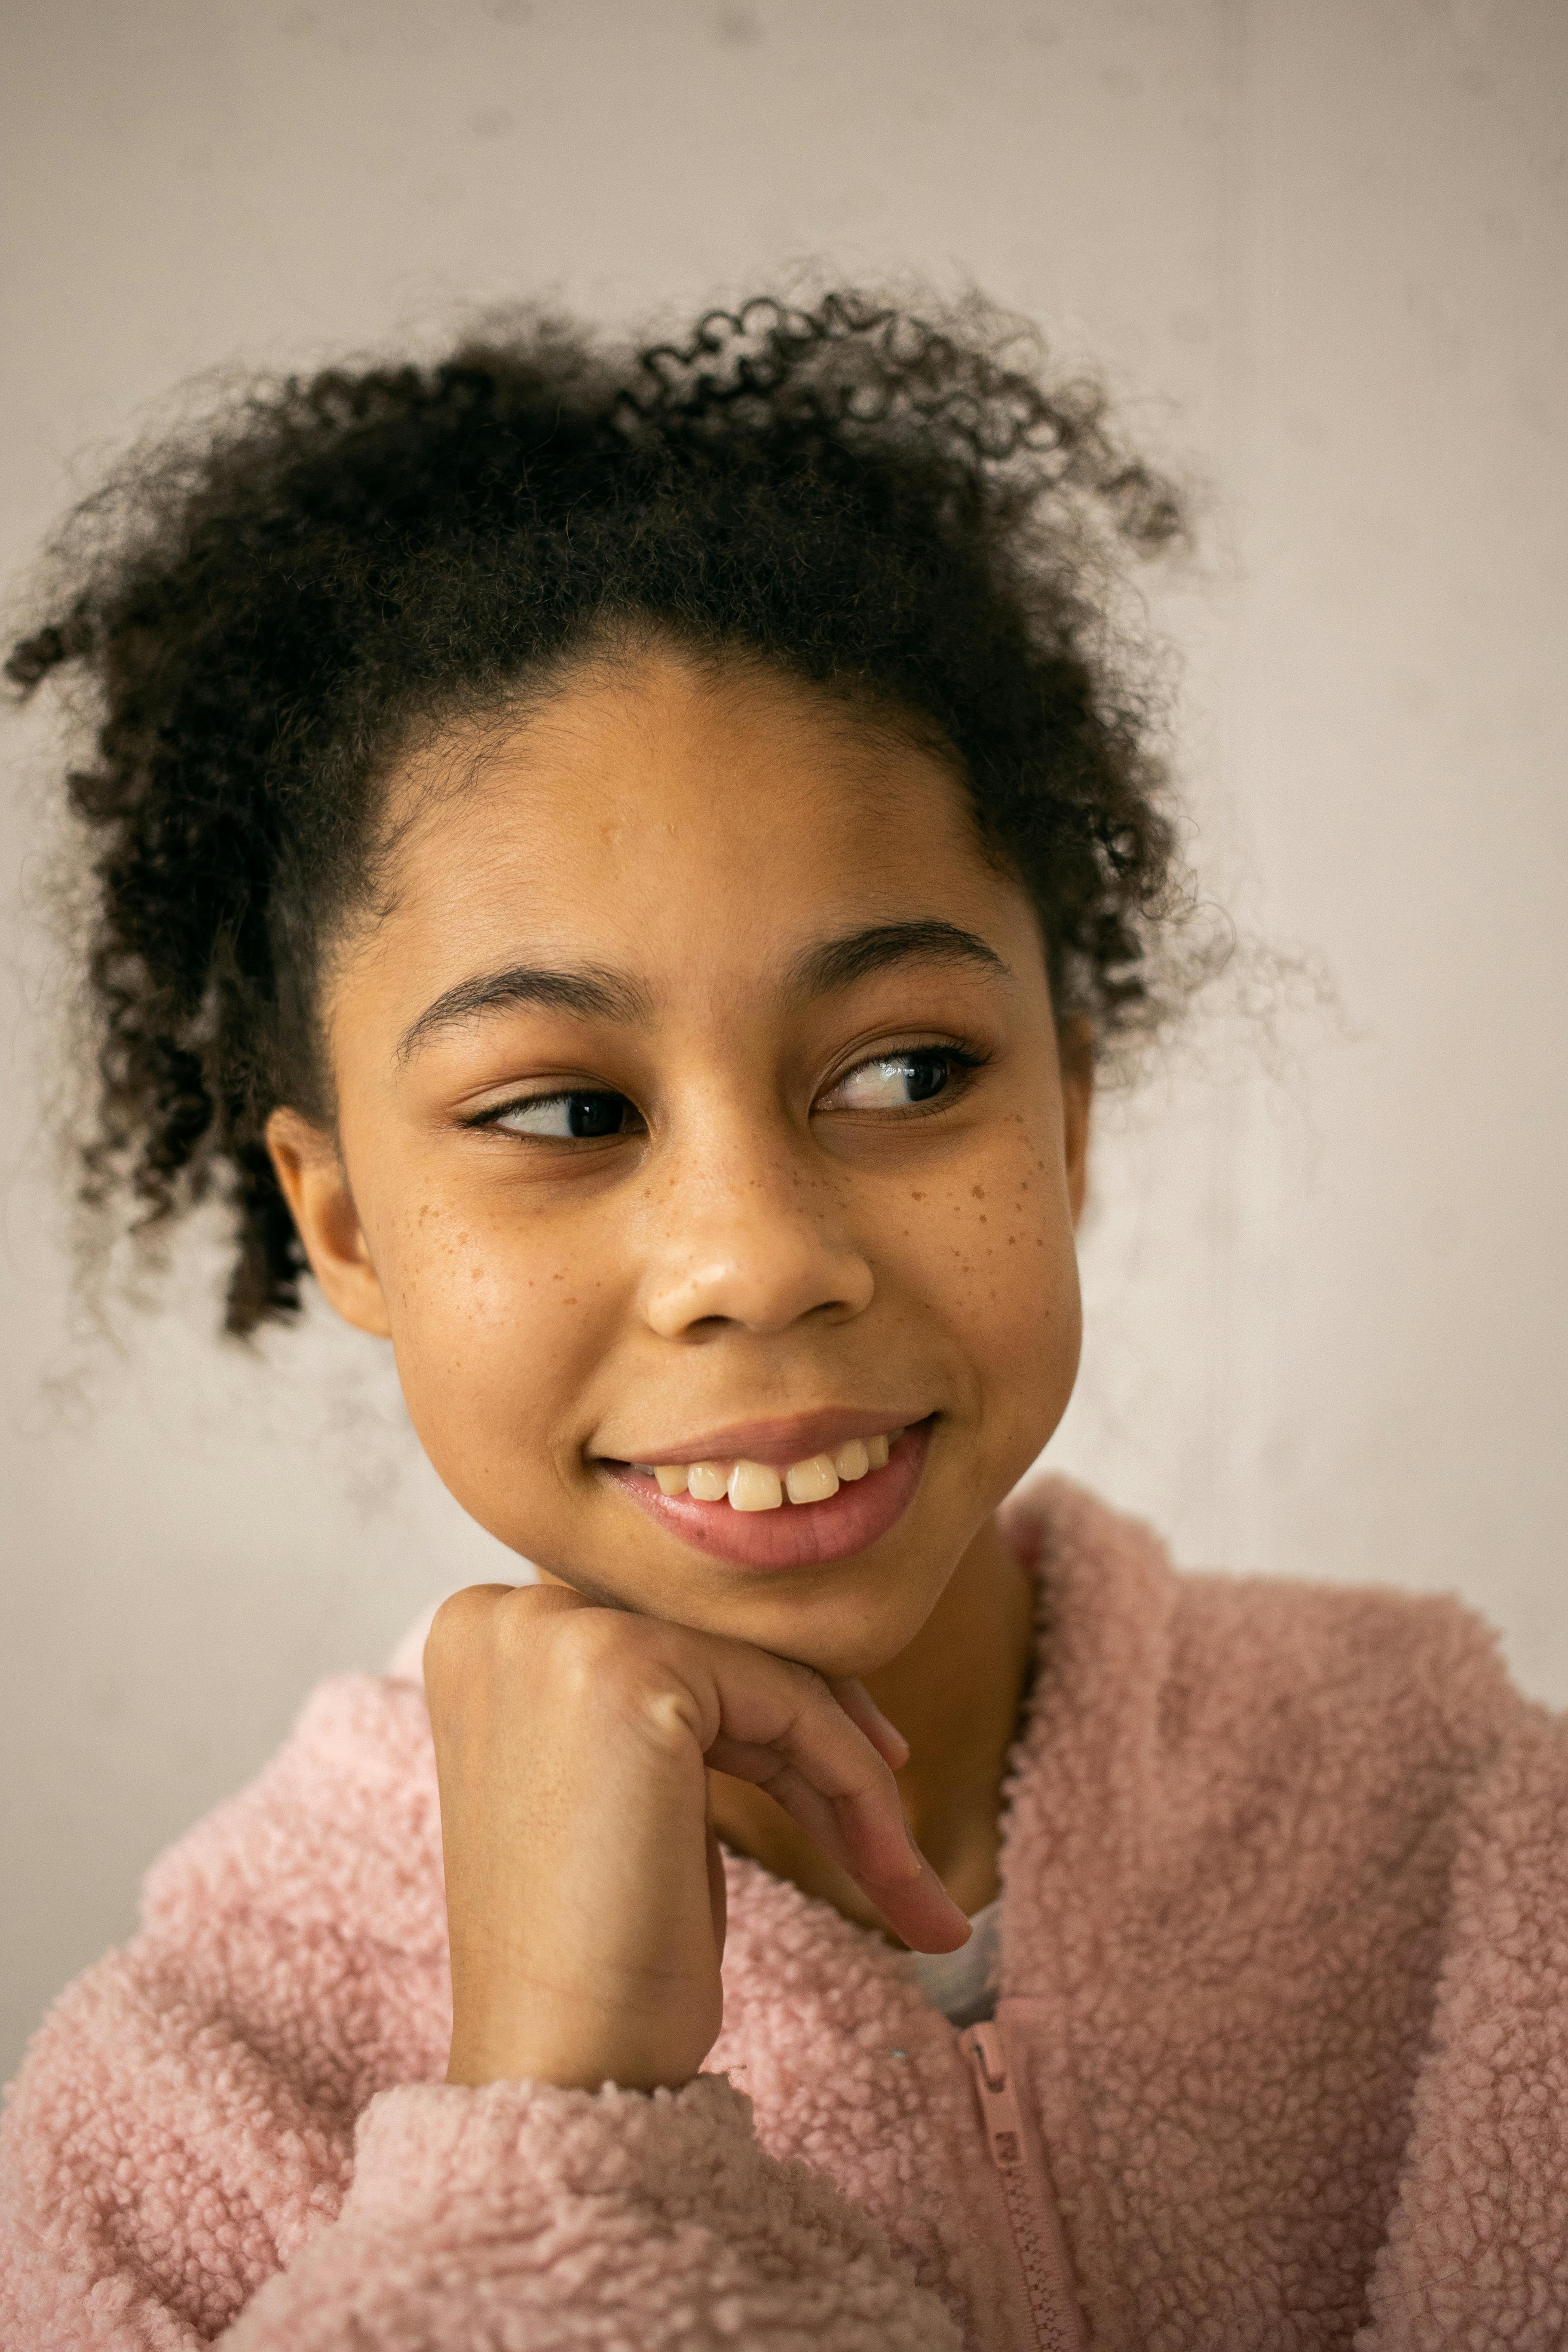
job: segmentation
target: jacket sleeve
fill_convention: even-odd
[[[1447,1942],[1429,2044],[1416,2081],[1405,2158],[1387,2240],[1378,2257],[1357,2352],[1465,2352],[1482,2343],[1492,2352],[1546,2352],[1568,2341],[1568,1718],[1530,1706],[1466,1802],[1456,1856]]]
[[[392,2352],[540,2352],[585,2345],[608,2352],[705,2352],[710,2347],[826,2352],[953,2352],[960,2340],[942,2305],[896,2264],[872,2223],[807,2168],[770,2158],[753,2137],[748,2102],[721,2076],[702,2076],[678,2093],[579,2092],[511,2082],[477,2090],[415,2084],[378,2094],[360,2118],[352,2156],[248,2051],[215,2026],[138,2004],[135,1959],[128,1953],[89,1973],[56,2009],[15,2092],[3,2140],[0,2344],[14,2352],[349,2352],[370,2343]]]
[[[431,2352],[459,2343],[477,2352],[535,2352],[548,2347],[637,2347],[637,2352],[698,2352],[740,2346],[792,2352],[957,2352],[959,2336],[940,2303],[894,2265],[875,2228],[807,2167],[773,2161],[753,2139],[748,2102],[721,2077],[704,2075],[678,2093],[581,2093],[506,2082],[479,2091],[414,2085],[382,2095],[361,2119],[354,2181],[338,2221],[264,2287],[221,2344],[229,2352],[331,2352],[364,2344]]]

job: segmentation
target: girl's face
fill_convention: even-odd
[[[659,653],[590,668],[513,729],[488,734],[470,778],[446,790],[434,755],[398,781],[394,813],[407,815],[387,912],[340,955],[323,1008],[340,1116],[335,1141],[283,1110],[269,1130],[275,1157],[321,1286],[352,1322],[392,1339],[409,1412],[434,1465],[463,1507],[503,1542],[589,1596],[753,1643],[836,1674],[872,1672],[908,1645],[990,1512],[1047,1443],[1071,1393],[1081,1328],[1072,1232],[1082,1181],[1088,1082],[1064,1078],[1040,941],[1028,902],[976,846],[959,787],[940,759],[865,727],[827,697],[749,664],[712,667]],[[817,1492],[900,1429],[889,1459],[822,1497],[752,1510],[663,1486],[714,1486],[739,1460],[738,1502],[770,1500],[772,1477]]]

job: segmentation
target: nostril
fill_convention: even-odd
[[[709,1337],[716,1330],[738,1327],[752,1333],[777,1333],[812,1316],[836,1322],[851,1319],[869,1304],[875,1286],[868,1261],[834,1238],[769,1220],[733,1236],[729,1246],[656,1275],[646,1294],[646,1318],[654,1330],[664,1337]]]

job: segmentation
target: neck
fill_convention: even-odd
[[[997,1893],[1001,1787],[1033,1656],[1033,1587],[991,1519],[967,1549],[931,1616],[912,1643],[887,1665],[866,1677],[867,1689],[910,1744],[910,1759],[897,1778],[910,1828],[956,1902],[973,1913]],[[880,1924],[860,1891],[764,1793],[744,1782],[715,1772],[710,1775],[713,1826],[725,1841],[864,1925]]]

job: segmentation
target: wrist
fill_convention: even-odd
[[[533,2015],[525,2020],[459,2021],[454,2028],[446,2080],[448,2085],[478,2088],[496,2082],[524,2082],[595,2092],[606,2084],[638,2092],[680,2088],[699,2074],[711,2037],[700,2049],[677,2047],[673,2041],[626,2029],[607,2032],[583,2021],[551,2020]]]

